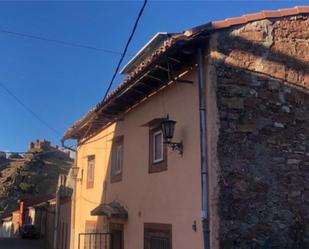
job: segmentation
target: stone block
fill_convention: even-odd
[[[234,109],[243,109],[244,107],[244,103],[243,98],[221,98],[221,103],[229,108]]]
[[[294,159],[288,159],[287,162],[287,164],[299,164],[301,161],[302,160]]]
[[[253,124],[250,124],[246,125],[238,125],[237,127],[237,131],[239,132],[248,133],[252,133],[256,131],[256,126]]]

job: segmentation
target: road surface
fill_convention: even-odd
[[[40,240],[25,239],[13,238],[0,238],[0,249],[46,249],[44,241]]]

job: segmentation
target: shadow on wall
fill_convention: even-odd
[[[217,79],[217,99],[220,118],[220,131],[218,147],[218,154],[220,166],[220,199],[219,203],[220,229],[220,249],[247,248],[309,248],[309,212],[309,100],[308,93],[309,87],[308,44],[296,39],[292,39],[294,34],[285,34],[286,38],[290,38],[289,42],[280,39],[281,34],[279,28],[274,25],[271,33],[264,33],[260,41],[251,41],[242,37],[242,29],[222,31],[217,37],[217,41],[212,41],[211,55],[214,65],[212,69],[216,71]]]
[[[109,150],[106,156],[107,166],[106,173],[104,177],[103,184],[103,190],[101,196],[101,204],[106,204],[112,207],[114,203],[119,204],[126,212],[126,203],[124,203],[124,200],[119,199],[118,191],[120,190],[123,185],[122,183],[122,179],[124,168],[125,148],[124,144],[125,142],[123,135],[124,135],[123,125],[122,121],[118,121],[115,125],[113,135],[109,138],[107,142]],[[124,239],[123,231],[125,224],[126,219],[120,219],[116,217],[112,218],[106,211],[105,213],[97,216],[97,228],[101,231],[105,233],[109,233],[113,235],[105,236],[105,240],[111,238],[111,243],[113,244],[113,248],[123,248]],[[114,168],[117,163],[118,167]],[[100,212],[104,212],[102,208]],[[118,160],[120,155],[120,160]]]
[[[115,139],[120,132],[117,123],[115,127],[108,131],[109,127],[106,132],[106,133],[97,138],[95,137],[91,138],[81,145],[84,147],[81,152],[81,158],[88,157],[94,154],[95,164],[96,180],[91,184],[95,194],[94,198],[96,199],[96,196],[100,196],[100,203],[94,203],[89,196],[85,197],[83,193],[79,193],[76,197],[78,199],[83,199],[82,201],[97,207],[97,208],[103,204],[108,204],[107,192],[110,185],[111,149],[114,145]],[[80,224],[82,230],[78,233],[88,233],[88,235],[82,234],[77,234],[78,238],[75,238],[77,244],[77,248],[96,248],[94,247],[103,248],[109,248],[111,227],[109,226],[109,222],[100,210],[100,214],[92,215],[90,220],[86,219],[84,224]],[[87,162],[78,162],[85,165],[83,175],[85,179],[85,184],[88,185],[87,180]],[[93,211],[87,209],[87,213]],[[81,221],[77,220],[74,222],[78,223]],[[78,212],[84,212],[82,209]],[[88,217],[88,213],[84,215]]]

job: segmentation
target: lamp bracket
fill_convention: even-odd
[[[78,173],[80,168],[75,166],[75,167],[72,168],[73,172],[72,176],[70,177],[77,182],[80,181],[82,181],[83,173],[83,169],[81,172],[81,176],[82,177],[78,178]]]
[[[80,182],[83,180],[81,179],[83,178],[79,178],[76,176],[77,177],[72,177],[73,180],[77,182],[81,181]]]
[[[178,151],[178,152],[182,157],[183,153],[183,142],[181,141],[177,143],[178,142],[174,142],[168,141],[165,143],[174,151]]]

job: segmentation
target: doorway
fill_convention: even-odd
[[[111,242],[111,249],[124,249],[124,239],[123,224],[112,223],[110,224]]]

